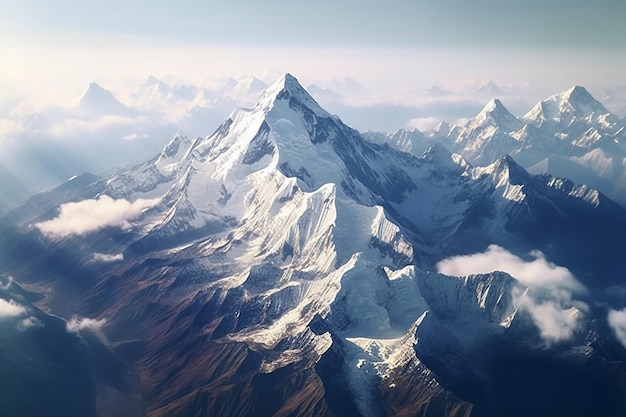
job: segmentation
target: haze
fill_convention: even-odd
[[[85,2],[70,0],[56,1],[28,0],[17,2],[2,0],[0,6],[0,79],[5,89],[36,96],[49,95],[67,96],[79,92],[92,80],[111,88],[132,77],[175,75],[189,82],[200,83],[211,77],[251,74],[268,79],[287,71],[297,74],[306,84],[350,77],[372,89],[373,93],[390,97],[423,95],[424,88],[456,86],[470,82],[492,80],[503,86],[524,87],[523,92],[529,103],[576,84],[584,85],[595,95],[624,83],[626,60],[622,19],[626,10],[624,2],[617,0],[589,2],[560,0],[515,2],[494,0],[398,1],[391,5],[374,1],[318,1],[315,5],[294,3],[283,0],[226,2],[208,1],[201,4],[187,0],[172,3],[140,0],[130,4],[118,0]]]

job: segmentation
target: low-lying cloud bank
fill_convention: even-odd
[[[527,261],[517,256],[497,245],[490,245],[485,252],[462,256],[456,256],[443,260],[437,264],[438,271],[447,275],[462,276],[500,271],[508,273],[529,289],[523,292],[514,291],[513,296],[516,307],[521,310],[527,311],[540,332],[541,336],[545,341],[550,343],[568,340],[573,336],[580,325],[580,321],[588,311],[588,306],[584,303],[574,299],[575,294],[584,294],[587,290],[574,276],[568,269],[548,261],[540,251],[532,251],[529,255],[533,258]],[[624,317],[624,339],[626,342],[626,311]]]
[[[103,195],[98,198],[63,204],[59,209],[59,215],[53,219],[35,224],[36,228],[47,237],[58,238],[87,234],[108,227],[119,227],[127,230],[130,226],[129,221],[137,218],[147,209],[153,207],[159,203],[161,199],[138,199],[133,202],[122,199],[116,199]]]

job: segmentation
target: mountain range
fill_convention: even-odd
[[[64,104],[43,105],[20,102],[0,114],[0,187],[3,191],[0,196],[0,213],[15,206],[34,193],[53,187],[73,176],[88,171],[100,174],[134,164],[150,157],[161,149],[175,133],[198,135],[213,129],[236,107],[253,105],[266,84],[254,78],[230,79],[219,85],[205,88],[173,81],[169,84],[152,76],[142,81],[128,91],[117,95],[94,81],[77,97]]]
[[[461,127],[442,122],[435,128],[426,132],[399,130],[391,134],[372,132],[364,132],[368,139],[381,143],[387,143],[398,149],[418,156],[435,143],[441,143],[453,152],[460,154],[470,163],[481,165],[488,164],[501,155],[509,155],[530,172],[536,174],[546,173],[592,186],[621,204],[626,206],[626,122],[611,113],[582,87],[577,86],[540,102],[526,114],[519,118],[510,113],[499,99],[492,99],[478,115],[468,121]]]
[[[94,82],[87,86],[80,96],[65,104],[43,105],[36,102],[9,101],[0,103],[0,141],[4,149],[0,156],[0,185],[4,191],[0,196],[0,213],[15,206],[33,193],[47,189],[73,176],[86,171],[102,174],[147,159],[165,145],[168,137],[177,133],[194,136],[210,131],[220,124],[233,108],[253,106],[267,84],[254,77],[208,81],[202,85],[193,85],[168,77],[167,81],[150,76],[114,93]],[[309,85],[308,90],[315,99],[358,129],[374,128],[392,131],[400,126],[433,126],[436,120],[453,120],[464,118],[478,110],[487,98],[497,96],[508,101],[518,111],[527,107],[515,93],[492,82],[477,83],[462,91],[449,91],[436,87],[428,90],[428,97],[415,96],[413,100],[396,101],[375,96],[355,80],[348,79]],[[518,158],[518,162],[534,173],[547,172],[592,185],[618,200],[625,183],[618,173],[623,169],[623,160],[599,151],[590,154],[561,157],[551,149],[535,149],[537,156],[543,156],[537,166],[530,166]],[[519,133],[523,138],[563,133],[548,124],[549,129]],[[605,98],[606,103],[611,104],[621,93],[616,89]],[[544,137],[532,142],[546,142]],[[448,138],[452,143],[457,138]]]
[[[261,92],[256,106],[235,110],[211,135],[195,138],[178,134],[151,159],[102,177],[85,173],[29,200],[0,218],[0,272],[12,277],[2,288],[18,292],[18,284],[44,296],[37,303],[70,322],[73,315],[92,325],[123,377],[96,378],[90,395],[81,407],[93,415],[128,415],[114,406],[123,398],[148,416],[589,416],[619,416],[626,413],[624,327],[618,318],[626,305],[624,280],[626,236],[626,209],[593,187],[548,174],[532,175],[523,166],[539,166],[556,153],[572,161],[597,150],[621,156],[624,122],[612,116],[580,86],[547,99],[522,118],[516,118],[496,98],[463,127],[442,124],[430,132],[360,133],[323,109],[292,75],[287,74]],[[18,326],[26,311],[35,311],[26,300],[7,291],[0,300],[23,313],[6,315],[7,325]],[[65,364],[78,375],[90,375],[92,363]],[[51,403],[45,415],[67,415],[66,403]],[[0,402],[0,409],[19,409],[19,403]],[[68,337],[62,332],[48,336],[53,340]]]

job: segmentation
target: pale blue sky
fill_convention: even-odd
[[[574,0],[437,0],[387,1],[357,0],[301,2],[290,0],[191,1],[101,0],[84,1],[76,0],[2,0],[0,4],[0,24],[3,32],[25,35],[71,34],[128,35],[183,41],[204,45],[275,46],[387,46],[416,47],[473,45],[523,47],[623,47],[626,39],[623,28],[626,11],[626,2],[619,0],[578,1]]]
[[[56,90],[77,90],[92,79],[106,84],[123,76],[174,75],[196,81],[215,75],[265,74],[289,71],[306,80],[336,77],[351,77],[385,90],[395,82],[397,89],[409,85],[421,88],[446,80],[493,79],[502,83],[529,84],[540,94],[557,92],[575,83],[598,89],[626,83],[626,32],[623,27],[626,16],[626,0],[573,1],[569,0],[495,0],[331,1],[299,2],[284,0],[253,1],[247,0],[232,1],[60,0],[0,0],[0,83],[22,89],[41,90],[47,85]]]

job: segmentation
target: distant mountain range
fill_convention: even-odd
[[[202,135],[218,126],[234,107],[252,107],[268,84],[254,77],[233,78],[200,86],[170,79],[166,81],[150,76],[131,87],[115,94],[96,83],[91,83],[79,97],[64,105],[35,106],[10,100],[0,116],[0,140],[3,144],[3,151],[0,155],[0,185],[5,192],[0,195],[0,213],[13,206],[33,193],[47,189],[75,175],[88,171],[100,174],[136,163],[150,157],[166,144],[167,138],[177,133],[193,136]],[[485,99],[492,97],[511,100],[517,110],[521,106],[515,92],[489,81],[471,86],[470,91],[454,92],[437,87],[428,90],[426,103],[408,104],[380,101],[354,80],[346,79],[308,87],[312,96],[354,126],[382,126],[390,131],[401,126],[433,126],[437,118],[454,121],[476,111]],[[530,150],[514,156],[518,162],[535,173],[546,172],[591,185],[623,203],[624,180],[619,172],[623,170],[623,159],[599,151],[586,155],[554,155],[552,146],[548,149],[538,149],[549,139],[539,138],[533,146],[534,156]],[[535,135],[562,133],[554,122],[541,123],[540,132],[518,132],[517,143]],[[613,105],[622,96],[618,88],[606,93],[606,100]],[[494,158],[502,150],[513,145],[485,145]],[[463,143],[452,146],[457,137],[447,137],[446,146],[458,154]],[[471,146],[480,147],[478,142],[486,140],[490,133],[485,131]],[[465,153],[467,159],[476,163],[488,163],[489,158],[476,159]],[[526,164],[525,156],[536,161],[537,166]],[[499,126],[498,135],[502,135],[507,126]],[[427,143],[415,149],[426,150]],[[596,109],[598,115],[609,111]],[[579,139],[594,141],[592,131],[588,139]]]
[[[463,126],[456,126],[443,122],[434,129],[427,132],[400,130],[392,134],[366,132],[364,136],[379,143],[387,143],[401,150],[418,156],[435,143],[441,143],[453,152],[460,154],[470,163],[480,165],[488,164],[495,159],[507,153],[532,173],[546,173],[592,186],[621,204],[626,206],[626,121],[612,114],[582,87],[577,86],[540,102],[520,119],[508,111],[500,100],[496,99],[489,102],[477,116],[471,119]]]
[[[164,146],[170,136],[176,133],[199,135],[214,129],[233,108],[253,104],[266,85],[256,78],[231,79],[212,90],[184,84],[168,84],[154,77],[148,77],[121,99],[97,83],[91,83],[79,97],[63,106],[53,105],[33,109],[18,105],[6,115],[0,113],[0,127],[8,126],[9,130],[0,129],[0,141],[4,149],[0,156],[0,213],[34,193],[52,187],[73,176],[88,171],[98,173],[109,172],[148,158]]]

